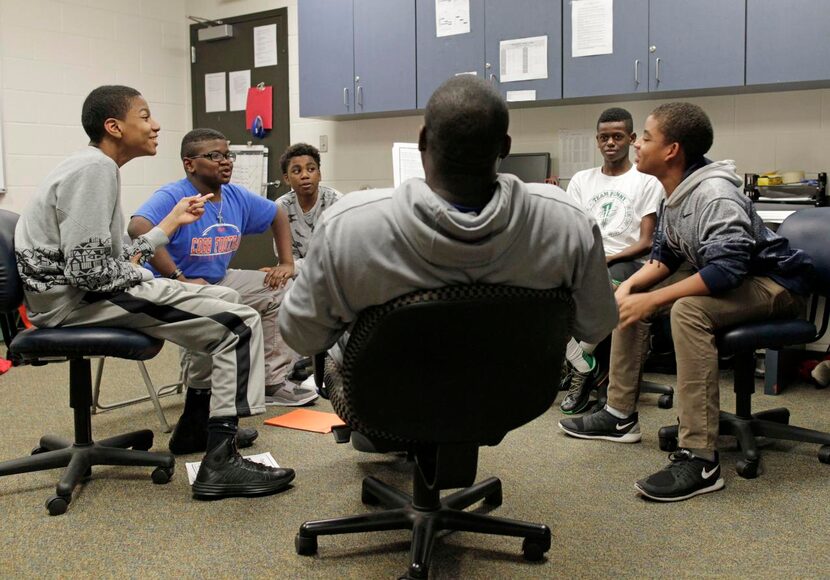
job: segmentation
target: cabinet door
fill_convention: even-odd
[[[747,0],[746,85],[759,84],[823,80],[830,79],[830,7],[827,0],[789,0],[785,3],[778,0]]]
[[[425,108],[428,100],[436,88],[446,80],[460,73],[476,73],[480,78],[484,78],[485,31],[484,20],[484,0],[469,0],[469,32],[437,37],[436,12],[436,0],[416,0],[417,22],[417,108]]]
[[[491,67],[487,72],[489,78],[493,79],[501,93],[506,96],[507,91],[536,90],[536,100],[562,99],[562,47],[561,42],[562,20],[562,0],[512,0],[508,2],[501,0],[485,0],[485,47],[486,61]],[[547,36],[547,78],[543,79],[503,82],[500,67],[500,45],[502,41],[541,36]]]
[[[649,91],[660,91],[739,86],[744,84],[745,72],[745,33],[746,0],[651,0],[649,11],[649,33],[650,45],[655,49],[650,53],[649,72]]]
[[[353,7],[352,0],[303,0],[298,2],[298,24],[300,87],[300,116],[316,116],[346,114],[354,112],[354,98]]]
[[[572,2],[567,0],[563,3],[563,94],[564,98],[626,94],[648,91],[648,44],[649,0],[617,0],[613,5],[613,53],[609,54],[572,58]]]
[[[359,113],[404,110],[413,110],[416,106],[415,0],[354,0],[355,111]]]

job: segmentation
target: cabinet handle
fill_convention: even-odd
[[[635,84],[639,84],[640,83],[639,76],[639,63],[640,63],[639,59],[635,59],[634,64],[634,80]]]
[[[358,86],[356,90],[357,90],[356,97],[357,95],[357,105],[361,107],[362,109],[363,105],[363,90],[362,86]]]
[[[657,56],[656,61],[655,75],[655,79],[659,84],[660,80],[660,63],[661,59]]]
[[[348,87],[344,87],[343,92],[343,103],[347,110],[349,107],[349,91]]]

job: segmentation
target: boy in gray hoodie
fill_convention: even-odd
[[[84,101],[81,118],[90,146],[61,162],[46,178],[15,228],[15,252],[30,319],[38,327],[84,327],[107,326],[128,328],[178,344],[207,359],[200,381],[211,387],[204,390],[209,399],[209,420],[192,422],[189,434],[193,450],[207,451],[193,487],[194,498],[205,499],[273,493],[286,487],[294,477],[294,470],[266,467],[243,458],[236,449],[238,418],[264,412],[263,340],[259,313],[239,303],[239,295],[233,290],[156,278],[142,265],[182,226],[196,222],[203,213],[208,194],[183,197],[158,224],[129,244],[124,243],[125,226],[120,197],[120,167],[134,158],[156,155],[160,125],[153,119],[146,99],[134,88],[109,84],[93,90]],[[185,404],[186,410],[195,403],[189,398]]]
[[[761,319],[797,317],[802,311],[811,267],[809,257],[763,225],[750,200],[740,192],[741,180],[732,161],[711,162],[704,157],[714,140],[711,124],[704,111],[691,103],[671,103],[658,106],[646,120],[643,136],[635,145],[639,171],[658,177],[666,192],[666,200],[661,208],[650,261],[617,289],[615,296],[620,310],[620,323],[613,336],[607,407],[592,415],[560,421],[560,428],[573,437],[631,443],[641,440],[636,408],[643,362],[647,352],[648,320],[669,309],[677,363],[677,392],[679,419],[679,450],[671,455],[669,466],[636,484],[639,494],[660,501],[677,501],[724,488],[716,447],[719,425],[719,374],[715,335],[719,329]],[[697,272],[683,279],[667,279],[686,260]]]

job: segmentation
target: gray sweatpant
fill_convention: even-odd
[[[262,327],[259,314],[252,308],[238,303],[239,295],[235,291],[218,286],[190,284],[168,279],[153,279],[118,293],[88,293],[84,301],[59,325],[63,327],[77,326],[82,327],[108,326],[134,329],[150,336],[166,340],[192,351],[192,359],[199,372],[190,375],[188,385],[197,388],[211,388],[210,417],[247,416],[264,413],[264,373]]]
[[[241,303],[252,308],[258,312],[261,318],[264,355],[264,379],[266,385],[276,385],[284,381],[295,355],[282,339],[277,323],[278,309],[291,282],[279,289],[273,289],[264,285],[265,273],[260,271],[229,269],[224,278],[212,286],[216,292],[232,292],[235,297],[232,301]],[[185,374],[185,383],[192,388],[208,388],[210,384],[203,381],[204,377],[210,377],[210,360],[205,358],[191,358],[188,352],[182,351],[182,363]]]

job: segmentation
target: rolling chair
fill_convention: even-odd
[[[822,444],[817,457],[823,463],[830,463],[830,434],[789,425],[789,409],[779,408],[751,413],[751,398],[755,388],[755,350],[812,343],[827,332],[830,313],[826,300],[830,294],[830,246],[827,233],[830,222],[830,208],[812,208],[796,212],[787,218],[778,229],[778,233],[789,240],[791,247],[802,249],[813,259],[815,275],[808,320],[774,320],[743,324],[723,331],[716,337],[720,355],[734,355],[734,391],[736,395],[736,413],[720,412],[720,434],[736,436],[744,458],[736,462],[736,471],[741,477],[754,478],[759,474],[760,456],[755,438],[762,437]],[[678,425],[662,427],[659,431],[660,448],[668,452],[676,449],[678,441]],[[822,316],[818,316],[820,298],[825,300]]]
[[[351,428],[372,439],[406,446],[413,457],[413,495],[408,495],[370,476],[363,480],[361,499],[365,504],[381,504],[389,509],[355,516],[304,522],[295,539],[296,553],[309,556],[317,551],[319,535],[403,529],[413,530],[407,578],[427,578],[436,532],[445,529],[524,537],[522,551],[526,560],[539,560],[550,547],[551,535],[549,527],[462,511],[480,500],[491,507],[502,504],[502,483],[494,476],[474,485],[479,445],[497,445],[507,433],[546,412],[557,394],[558,377],[574,308],[568,293],[561,290],[533,290],[502,286],[472,285],[414,292],[363,312],[352,330],[341,370],[328,360],[326,374],[335,382],[329,394],[335,411]],[[453,488],[466,488],[441,498],[440,491]],[[504,405],[505,389],[510,390],[510,405]],[[518,366],[504,361],[522,361]]]
[[[7,357],[17,366],[28,364],[39,366],[55,362],[69,361],[69,401],[74,413],[74,442],[56,436],[44,435],[29,457],[0,462],[0,476],[67,467],[56,487],[56,494],[47,500],[46,506],[51,516],[66,513],[76,485],[91,475],[93,465],[108,465],[155,466],[151,480],[158,484],[168,483],[174,472],[174,459],[171,454],[149,452],[153,442],[153,431],[142,430],[115,436],[93,442],[91,430],[92,382],[90,358],[115,357],[133,360],[148,360],[159,352],[164,342],[134,331],[116,328],[34,328],[17,332],[12,315],[22,303],[23,291],[16,267],[13,238],[18,215],[0,209],[0,308],[8,350]]]

